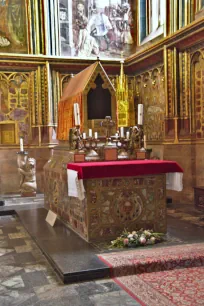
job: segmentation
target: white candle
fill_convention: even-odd
[[[118,133],[116,133],[115,136],[116,139],[118,139]]]
[[[127,130],[126,135],[126,139],[129,139],[130,134]]]
[[[89,137],[92,138],[92,129],[89,129]]]
[[[86,139],[86,133],[84,131],[83,135],[83,139]]]
[[[120,127],[120,136],[123,137],[124,137],[124,127]]]
[[[79,104],[78,103],[74,103],[74,113],[75,123],[76,127],[78,125],[80,125],[80,117]]]
[[[138,104],[138,125],[143,125],[143,104]]]
[[[147,145],[146,142],[146,135],[144,135],[144,148],[145,150]]]
[[[24,152],[23,143],[23,139],[24,138],[20,137],[20,152]]]
[[[97,139],[98,137],[98,133],[96,131],[94,134],[94,138]]]

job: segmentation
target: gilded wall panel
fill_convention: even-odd
[[[12,144],[17,143],[20,135],[23,135],[26,143],[28,140],[30,129],[30,103],[31,83],[31,77],[30,73],[20,72],[5,72],[1,71],[0,74],[0,129],[1,133],[0,138],[1,138],[0,143],[5,144]]]
[[[193,54],[191,63],[192,77],[192,121],[193,131],[198,139],[204,137],[204,50],[200,50]]]
[[[135,94],[135,110],[137,110],[137,104],[142,103],[144,106],[144,127],[145,135],[147,136],[147,140],[152,141],[162,141],[164,138],[164,127],[165,105],[165,98],[164,77],[164,73],[163,66],[161,66],[145,72],[142,74],[135,77],[135,84],[134,88]],[[137,123],[137,117],[136,120]]]

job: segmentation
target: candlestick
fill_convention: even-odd
[[[23,143],[23,137],[20,137],[20,152],[24,152]]]
[[[92,129],[89,129],[89,137],[92,138]]]
[[[143,125],[143,104],[138,104],[138,125]]]
[[[126,135],[126,139],[129,139],[130,135],[130,134],[127,130]]]
[[[124,137],[124,127],[120,127],[120,137]]]
[[[86,133],[84,131],[83,135],[83,139],[86,139]]]
[[[144,148],[145,150],[147,145],[146,142],[146,136],[145,134],[143,140],[144,138]]]
[[[78,125],[79,127],[80,123],[80,117],[79,104],[78,103],[74,103],[74,111],[75,125],[77,126]]]
[[[98,137],[98,133],[96,131],[94,134],[94,138],[97,139]]]

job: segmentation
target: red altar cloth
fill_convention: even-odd
[[[130,160],[126,161],[102,162],[71,163],[67,164],[67,169],[74,170],[78,172],[78,179],[87,179],[100,178],[121,177],[125,177],[143,175],[149,175],[165,173],[183,172],[183,170],[177,163],[173,161],[159,160]]]

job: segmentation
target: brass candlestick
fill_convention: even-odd
[[[83,139],[84,147],[87,151],[86,155],[85,160],[90,161],[96,161],[100,159],[100,158],[97,152],[96,153],[97,144],[99,141],[100,140],[90,137],[89,138]]]
[[[116,145],[119,150],[118,154],[118,158],[119,160],[124,159],[129,159],[129,151],[128,153],[129,147],[130,139],[126,139],[125,137],[121,137],[114,140],[115,143],[116,141]]]

